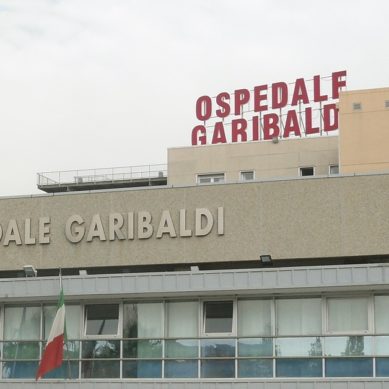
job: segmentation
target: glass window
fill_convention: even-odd
[[[120,357],[120,340],[89,340],[82,342],[82,358],[87,359],[98,359],[96,358],[105,359],[111,359]]]
[[[198,337],[198,309],[199,305],[197,301],[192,302],[188,301],[183,302],[169,302],[166,304],[167,320],[167,337]]]
[[[235,339],[201,339],[201,357],[235,357]]]
[[[162,362],[157,360],[143,360],[139,361],[133,360],[124,360],[123,363],[123,378],[162,378]]]
[[[3,362],[3,368],[2,372],[3,374],[3,378],[10,379],[16,379],[35,378],[38,367],[38,361],[26,361],[20,362],[10,361],[8,362]]]
[[[201,360],[201,378],[235,378],[235,360],[231,359],[229,360]]]
[[[389,333],[389,296],[375,296],[374,298],[375,312],[375,329],[376,333]]]
[[[273,342],[272,338],[242,338],[238,340],[238,352],[240,357],[254,357],[273,356]]]
[[[124,304],[124,313],[123,336],[126,338],[154,338],[163,337],[163,303],[137,303],[133,304]]]
[[[117,304],[112,305],[104,304],[94,305],[89,305],[85,306],[86,328],[86,335],[117,335],[118,331],[119,313],[119,305]]]
[[[250,170],[252,171],[241,171],[240,174],[240,180],[243,181],[250,181],[254,180],[254,171]]]
[[[225,177],[224,173],[215,173],[211,174],[198,174],[197,177],[197,183],[199,184],[218,183],[223,183],[225,179]]]
[[[146,340],[135,340],[123,341],[123,356],[126,358],[143,358],[147,359],[154,358],[162,358],[162,344],[161,340],[152,340],[148,339]]]
[[[5,307],[4,330],[4,340],[38,340],[40,337],[40,327],[41,311],[40,307],[28,306],[20,307]]]
[[[204,303],[204,329],[205,333],[231,333],[233,326],[233,301],[209,301]]]
[[[279,356],[297,357],[298,356],[322,356],[322,346],[320,337],[311,337],[307,338],[297,337],[295,338],[280,338],[276,339],[276,355]]]
[[[299,175],[302,176],[314,176],[314,167],[303,167],[299,168]]]
[[[364,331],[368,331],[368,298],[363,297],[359,298],[331,298],[327,299],[328,307],[328,331],[332,333],[338,333]]]
[[[277,335],[306,335],[321,334],[322,323],[321,306],[321,299],[317,298],[310,299],[282,299],[276,300],[276,307]]]
[[[325,352],[327,356],[361,356],[372,355],[372,337],[356,336],[339,336],[335,337],[325,337]]]
[[[372,377],[373,373],[373,362],[372,358],[328,358],[325,362],[325,371],[327,377]]]
[[[68,339],[80,339],[80,316],[81,310],[79,305],[66,305],[65,307],[66,313],[65,317],[66,323],[66,333]],[[47,339],[57,310],[57,306],[43,306],[43,313],[44,327],[43,332],[44,339]]]
[[[271,336],[272,325],[271,322],[271,300],[238,300],[238,312],[237,316],[238,324],[238,336]]]
[[[194,358],[198,357],[198,339],[180,339],[178,340],[165,340],[165,356],[168,358]]]
[[[284,358],[276,360],[276,377],[322,377],[322,359],[305,359],[299,358],[291,359]]]
[[[389,358],[376,358],[376,376],[379,377],[389,377]]]
[[[87,360],[82,362],[82,378],[120,378],[120,362],[117,360]]]
[[[165,378],[197,378],[198,374],[198,364],[197,360],[166,360],[165,363]]]
[[[238,361],[238,377],[243,378],[266,377],[273,377],[273,363],[272,359],[245,359]]]
[[[337,165],[330,165],[329,168],[329,174],[332,175],[338,175],[339,173],[339,166]]]

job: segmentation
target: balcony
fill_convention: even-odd
[[[167,164],[159,164],[157,165],[147,165],[123,167],[107,168],[80,170],[58,171],[37,173],[37,187],[44,192],[51,193],[81,191],[107,189],[154,186],[167,185]]]

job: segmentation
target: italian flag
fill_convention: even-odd
[[[57,312],[52,325],[44,352],[42,356],[38,370],[36,374],[36,380],[43,377],[46,374],[52,370],[61,366],[63,359],[64,340],[65,328],[65,310],[63,289],[62,288],[59,297]]]

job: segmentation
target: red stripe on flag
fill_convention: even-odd
[[[54,340],[47,344],[42,357],[36,376],[36,380],[43,377],[47,373],[52,370],[61,366],[63,359],[64,333],[52,339]]]

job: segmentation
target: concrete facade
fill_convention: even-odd
[[[39,268],[148,265],[157,264],[258,260],[260,254],[271,254],[274,259],[314,258],[380,255],[389,253],[389,174],[376,175],[304,178],[235,184],[226,184],[173,188],[167,188],[83,193],[47,196],[0,199],[0,223],[2,227],[2,236],[0,242],[0,270],[20,269],[27,263]],[[213,226],[207,235],[195,236],[195,211],[206,208],[213,216]],[[145,211],[150,213],[153,230],[151,237],[140,239],[138,235],[137,216]],[[65,235],[66,224],[74,214],[82,218],[82,222],[72,224],[73,234],[80,227],[85,229],[83,240],[73,244]],[[124,239],[109,240],[109,217],[119,213],[124,219],[122,231]],[[164,210],[170,214],[176,237],[166,232],[159,239],[156,234]],[[39,218],[48,218],[46,239],[51,242],[39,244]],[[128,239],[127,215],[130,211],[134,216],[134,238]],[[186,217],[185,226],[187,236],[180,236],[180,210],[185,210]],[[217,211],[219,207],[223,209],[223,231],[219,231]],[[96,224],[91,228],[93,219],[97,214],[101,223],[101,235]],[[30,239],[35,239],[35,244],[25,244]],[[87,234],[94,235],[87,241]],[[27,226],[26,219],[31,220]]]
[[[225,182],[238,182],[240,178],[240,172],[250,170],[255,171],[255,179],[261,180],[278,177],[299,177],[299,167],[315,167],[315,175],[329,175],[329,165],[338,165],[338,136],[325,136],[312,138],[279,140],[277,144],[269,141],[202,146],[194,147],[172,148],[168,150],[168,184],[173,186],[180,185],[195,185],[197,174],[225,173]]]
[[[389,88],[381,88],[366,90],[341,92],[339,103],[340,124],[341,128],[339,133],[340,167],[342,173],[347,174],[374,172],[389,172],[389,153],[387,145],[389,144]]]

